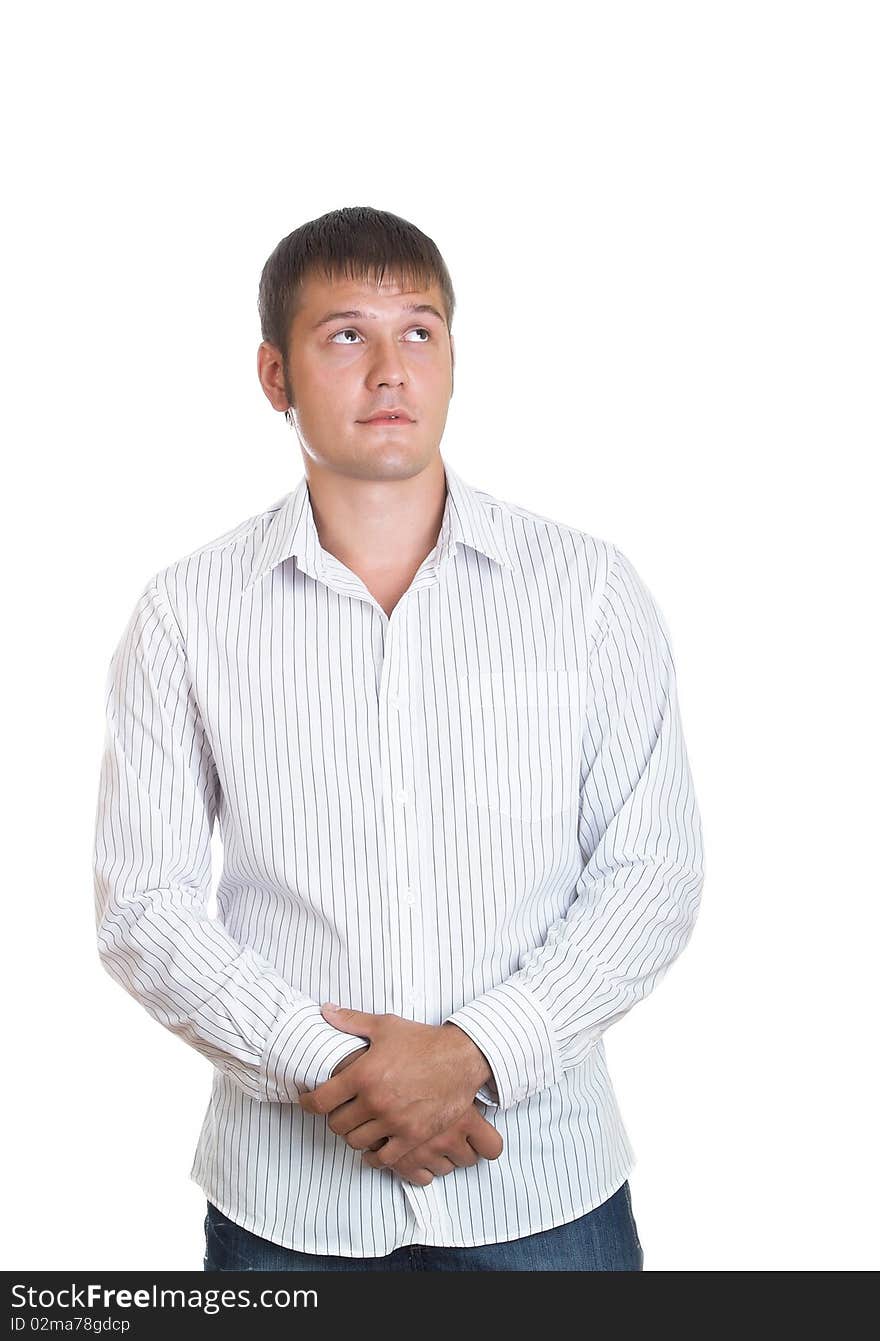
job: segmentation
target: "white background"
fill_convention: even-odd
[[[442,451],[468,482],[616,543],[633,561],[660,603],[673,637],[686,739],[704,824],[707,867],[702,909],[691,943],[660,988],[606,1036],[609,1066],[638,1162],[629,1182],[647,1270],[877,1268],[878,788],[876,490],[871,484],[878,450],[878,12],[874,4],[783,2],[415,6],[410,3],[234,6],[176,3],[24,6],[6,22],[2,75],[5,197],[3,222],[4,511],[3,800],[4,1268],[202,1269],[204,1195],[187,1177],[210,1087],[210,1064],[155,1023],[102,969],[96,952],[90,863],[108,661],[143,583],[158,569],[274,502],[302,477],[301,448],[256,381],[258,273],[277,240],[306,220],[343,205],[370,204],[408,217],[438,242],[456,286],[456,382]]]

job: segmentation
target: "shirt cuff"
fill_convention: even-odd
[[[262,1068],[266,1078],[266,1097],[269,1102],[297,1103],[301,1094],[312,1090],[330,1078],[333,1068],[345,1057],[366,1045],[369,1040],[337,1029],[326,1021],[317,1006],[310,1003],[304,1007],[297,1007],[285,1018],[270,1037],[265,1048]]]
[[[477,1092],[476,1097],[505,1110],[536,1092],[560,1082],[563,1077],[562,1060],[550,1017],[522,981],[511,977],[449,1015],[443,1023],[450,1022],[462,1029],[483,1052],[491,1068],[494,1084],[490,1081]]]

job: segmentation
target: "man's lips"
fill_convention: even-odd
[[[405,411],[399,411],[397,412],[380,412],[366,420],[358,421],[359,423],[368,424],[410,424],[414,422]]]
[[[368,421],[358,421],[362,426],[375,427],[389,427],[396,428],[413,426],[413,421],[405,419],[376,418]]]

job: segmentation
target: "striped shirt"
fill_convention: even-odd
[[[409,1243],[467,1246],[513,1239],[571,1221],[608,1199],[636,1163],[606,1067],[603,1033],[659,983],[688,940],[699,906],[703,876],[702,831],[683,737],[669,634],[656,600],[617,546],[471,487],[444,461],[447,491],[439,537],[389,617],[358,576],[319,544],[306,478],[272,506],[157,572],[145,585],[110,661],[94,847],[95,908],[100,962],[154,1019],[212,1062],[212,1087],[189,1177],[226,1216],[253,1233],[291,1249],[372,1258]],[[416,1186],[390,1168],[375,1168],[297,1100],[365,1041],[335,1028],[320,1014],[323,1001],[434,1024],[452,1020],[483,1050],[493,1075],[474,1100],[503,1138],[503,1153]],[[211,917],[211,837],[218,820],[224,859]]]

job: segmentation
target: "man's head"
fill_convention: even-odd
[[[415,226],[393,214],[366,207],[350,207],[331,212],[302,225],[278,244],[263,267],[258,294],[262,339],[258,354],[258,374],[265,394],[275,408],[286,413],[306,453],[318,463],[347,475],[371,479],[408,477],[423,468],[438,453],[453,388],[454,351],[451,330],[455,299],[448,271],[435,243]],[[399,407],[411,420],[389,424],[365,423],[377,411]]]

